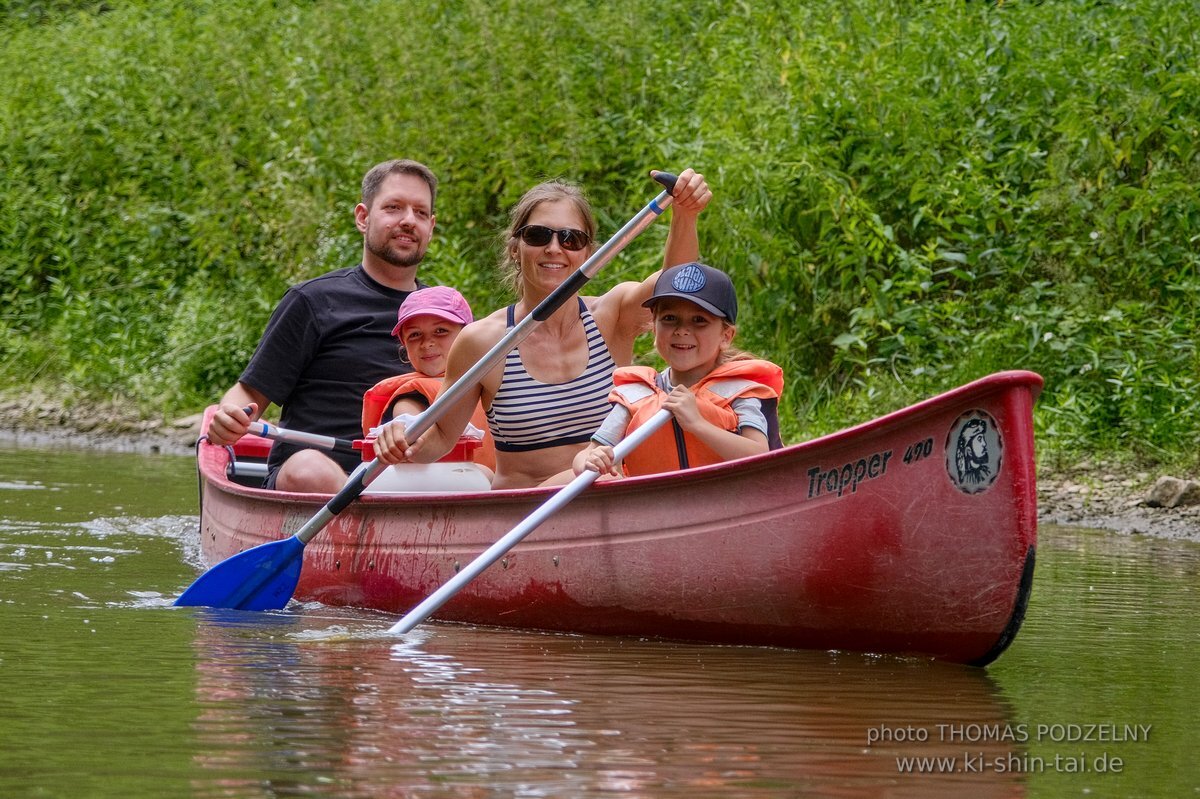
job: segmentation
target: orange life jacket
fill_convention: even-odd
[[[705,419],[725,430],[737,431],[738,415],[730,406],[735,398],[748,397],[763,400],[777,399],[783,390],[783,373],[779,366],[764,360],[732,360],[715,369],[691,388],[697,399],[698,410]],[[624,471],[627,476],[651,474],[722,462],[724,458],[673,422],[662,427],[624,459]],[[652,366],[619,367],[614,374],[614,386],[609,400],[630,410],[632,418],[625,432],[631,432],[647,422],[662,406],[667,395],[656,384],[657,371]],[[681,446],[685,452],[686,464],[680,456]]]
[[[441,377],[431,377],[416,372],[388,377],[363,393],[362,428],[364,437],[369,435],[370,429],[381,424],[384,414],[396,400],[406,395],[417,394],[423,397],[429,406],[434,402],[443,382]],[[471,459],[475,462],[495,470],[495,446],[482,407],[476,404],[470,423],[484,432],[482,444],[473,451]]]

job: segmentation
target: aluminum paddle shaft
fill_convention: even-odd
[[[329,451],[352,453],[358,452],[351,440],[282,428],[261,420],[250,423],[248,432],[269,439],[282,442],[310,446]]]
[[[388,632],[401,634],[408,633],[435,612],[468,583],[503,556],[518,543],[597,480],[599,472],[587,470],[561,489],[519,524],[480,555],[394,625]],[[614,447],[614,459],[618,463],[672,418],[668,410],[662,409]]]

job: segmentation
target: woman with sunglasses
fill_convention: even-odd
[[[570,468],[575,454],[584,448],[611,408],[608,399],[614,368],[632,364],[634,338],[650,328],[650,313],[641,305],[650,297],[659,274],[658,270],[639,282],[622,282],[601,295],[569,298],[553,315],[539,325],[499,364],[415,443],[406,441],[402,425],[385,426],[376,443],[376,455],[384,463],[433,462],[450,450],[465,427],[477,402],[484,406],[497,452],[493,489],[534,487]],[[589,203],[578,186],[557,180],[543,183],[528,191],[511,211],[501,270],[518,295],[517,302],[465,327],[450,349],[444,385],[452,385],[489,351],[511,327],[531,311],[587,260],[595,249],[596,223]],[[664,268],[699,259],[696,219],[713,196],[703,176],[690,169],[681,172],[674,188],[670,230],[664,254]]]

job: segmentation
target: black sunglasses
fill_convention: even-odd
[[[569,251],[578,251],[583,249],[591,242],[591,237],[583,231],[569,228],[555,229],[539,225],[527,225],[516,231],[516,235],[528,245],[539,247],[548,245],[555,234],[562,248]]]

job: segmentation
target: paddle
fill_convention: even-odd
[[[388,632],[403,634],[410,631],[435,612],[469,582],[494,563],[547,519],[580,494],[599,477],[599,472],[588,470],[577,476],[508,533],[491,546],[394,625]],[[614,460],[618,463],[673,417],[669,410],[662,409],[614,447]]]
[[[354,447],[354,442],[350,440],[278,427],[268,422],[258,420],[250,424],[248,432],[266,438],[287,443],[302,444],[330,451],[335,451],[354,454],[361,451]]]
[[[364,469],[357,470],[338,493],[291,537],[259,545],[222,561],[197,578],[175,601],[176,606],[204,606],[250,610],[280,609],[286,605],[294,592],[300,573],[303,549],[310,540],[363,492],[388,465],[374,458]],[[469,370],[433,402],[406,431],[409,440],[414,440],[431,427],[514,348],[568,299],[573,296],[606,264],[670,206],[676,175],[660,173],[653,178],[666,188],[589,257],[585,263],[511,329]]]

